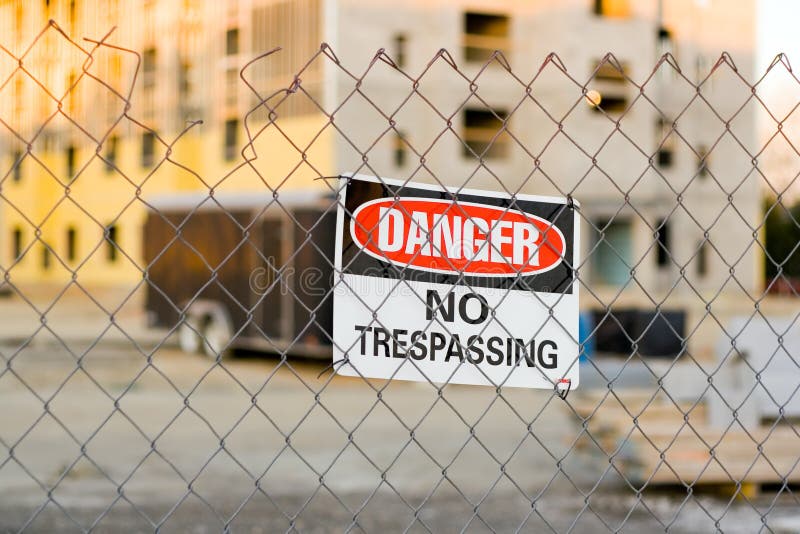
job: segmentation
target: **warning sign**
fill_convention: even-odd
[[[334,290],[334,361],[338,374],[374,378],[536,388],[576,387],[578,382],[578,286],[573,267],[579,263],[578,215],[576,202],[561,198],[518,195],[435,186],[355,175],[347,176],[337,217],[336,270],[340,274]]]

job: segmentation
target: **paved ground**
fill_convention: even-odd
[[[16,334],[0,342],[5,369],[0,376],[0,532],[31,531],[152,531],[156,525],[169,532],[216,532],[228,526],[234,531],[269,532],[296,529],[303,532],[386,531],[544,531],[600,532],[624,527],[626,533],[663,530],[653,514],[674,532],[714,531],[714,516],[726,532],[756,532],[762,525],[758,514],[749,503],[708,496],[686,500],[684,494],[646,492],[640,502],[598,455],[571,450],[580,426],[564,402],[548,393],[508,389],[499,399],[492,389],[448,385],[441,393],[426,384],[371,382],[328,375],[321,362],[295,361],[283,365],[278,359],[253,355],[231,359],[220,366],[200,357],[182,354],[167,344],[149,358],[119,335],[93,346],[90,342],[102,313],[52,315],[52,328],[74,334],[63,345],[51,336],[36,335],[32,343],[20,349],[32,323],[23,323],[9,303],[2,303],[0,313],[17,323]],[[793,521],[793,501],[764,495],[755,505],[762,511],[774,505],[769,524]],[[631,382],[648,383],[641,370],[632,372]]]

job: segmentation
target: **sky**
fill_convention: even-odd
[[[758,34],[757,73],[763,73],[778,52],[783,52],[788,55],[793,68],[800,68],[800,0],[758,0]]]
[[[758,17],[756,67],[754,75],[755,81],[763,75],[777,54],[781,52],[786,54],[795,76],[800,76],[800,0],[757,0]],[[768,76],[759,86],[760,97],[775,111],[780,119],[786,119],[786,115],[800,100],[800,84],[782,71],[782,66],[776,71],[779,75]],[[800,164],[797,155],[788,150],[773,152],[765,159],[772,182],[777,186],[791,184],[785,193],[789,199],[800,200],[800,182],[797,178],[800,173]],[[800,144],[794,141],[800,134],[800,117],[796,112],[792,112],[784,124],[783,134],[788,141],[800,148]],[[776,134],[776,123],[765,114],[761,113],[758,117],[759,137],[762,143]],[[783,145],[779,139],[778,146]],[[781,109],[783,113],[776,112]]]

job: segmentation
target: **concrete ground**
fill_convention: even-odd
[[[281,359],[262,355],[239,356],[219,364],[198,356],[182,354],[169,343],[150,353],[163,333],[148,331],[135,313],[121,315],[138,335],[136,344],[120,333],[93,343],[105,314],[85,305],[62,303],[63,313],[48,315],[49,328],[69,335],[44,334],[18,300],[0,302],[6,327],[0,326],[0,481],[0,532],[121,531],[215,532],[227,529],[237,532],[457,531],[594,532],[704,531],[753,532],[762,528],[761,514],[769,510],[768,525],[774,530],[796,524],[795,500],[766,492],[755,501],[647,490],[640,496],[618,476],[600,452],[573,449],[581,425],[566,402],[546,391],[504,390],[500,397],[489,387],[447,386],[440,391],[430,384],[370,381],[332,376],[321,362]]]

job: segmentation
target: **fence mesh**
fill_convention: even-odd
[[[798,448],[797,276],[798,218],[790,194],[800,168],[790,131],[797,104],[769,101],[760,90],[773,77],[798,82],[783,55],[753,82],[727,54],[695,77],[666,54],[643,77],[609,53],[584,78],[551,53],[527,78],[496,51],[482,65],[460,65],[443,49],[418,73],[408,72],[382,50],[355,68],[324,44],[282,89],[254,82],[249,73],[282,52],[271,50],[241,68],[238,90],[252,106],[241,116],[213,112],[202,121],[152,106],[157,82],[146,58],[105,38],[75,40],[52,22],[20,54],[3,47],[2,124],[6,141],[2,177],[3,306],[0,437],[0,524],[6,531],[160,529],[405,531],[778,530],[797,508]],[[581,384],[573,391],[558,386],[544,390],[516,389],[487,377],[488,388],[431,381],[424,365],[406,357],[424,378],[419,383],[340,376],[335,372],[355,346],[331,337],[333,295],[348,287],[333,259],[335,217],[347,179],[343,172],[435,186],[458,207],[462,188],[493,190],[511,199],[504,212],[514,211],[520,194],[556,195],[580,203],[581,254],[571,268],[583,311],[578,343]],[[48,55],[76,67],[63,92],[40,62]],[[393,291],[414,291],[413,269],[389,267]],[[574,330],[555,319],[531,317],[530,338],[547,328]],[[130,85],[118,86],[108,77],[110,64],[130,65]],[[447,330],[450,324],[433,314],[425,328]],[[387,294],[375,308],[373,328],[392,299]],[[754,135],[758,120],[770,125],[766,139]]]

